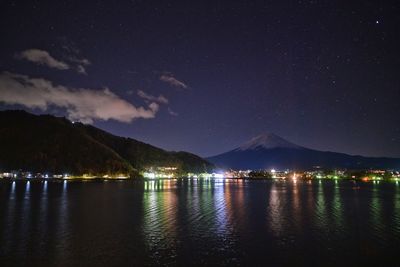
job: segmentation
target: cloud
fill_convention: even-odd
[[[168,107],[168,113],[173,116],[178,116],[179,114],[178,113],[173,111],[173,110]]]
[[[68,57],[68,61],[72,62],[77,64],[76,69],[76,70],[78,73],[87,75],[86,68],[87,66],[91,65],[91,63],[88,59],[84,58],[78,58],[73,56],[69,56],[71,57]]]
[[[0,102],[11,105],[20,105],[32,109],[36,108],[45,111],[51,106],[65,109],[70,120],[76,120],[85,123],[93,123],[94,120],[114,120],[127,123],[139,118],[149,119],[154,118],[159,109],[159,104],[152,102],[146,107],[136,107],[127,101],[119,97],[107,88],[100,90],[80,88],[72,88],[60,85],[54,85],[52,82],[42,78],[31,78],[25,75],[4,72],[0,74]]]
[[[77,72],[81,74],[87,75],[87,73],[85,67],[81,66],[83,65],[78,65],[77,68]]]
[[[84,58],[81,59],[73,56],[69,57],[68,56],[68,60],[72,62],[77,63],[80,65],[86,66],[91,65],[91,63],[88,59]]]
[[[163,96],[164,95],[160,95],[157,97],[153,96],[144,92],[145,91],[139,90],[137,92],[138,96],[146,100],[155,102],[163,104],[168,104],[168,99]]]
[[[187,89],[188,87],[185,83],[175,78],[173,74],[168,72],[163,72],[159,78],[160,80],[169,84],[170,85],[179,89]]]
[[[61,70],[65,70],[70,69],[70,66],[66,63],[62,61],[58,60],[53,57],[46,51],[38,49],[30,49],[26,50],[21,52],[22,53],[17,54],[17,58],[24,59],[35,63],[40,65],[44,65],[49,67]]]
[[[58,37],[57,39],[57,43],[59,46],[70,54],[76,54],[76,55],[80,54],[81,51],[80,50],[77,46],[76,43],[69,39],[65,37]]]
[[[75,69],[78,73],[87,75],[86,67],[92,64],[88,59],[84,58],[79,58],[76,56],[70,56],[66,57],[66,61],[73,64],[69,64],[63,61],[55,59],[49,52],[43,50],[37,49],[29,49],[17,54],[16,57],[20,59],[24,59],[35,63],[40,65],[44,65],[48,67],[62,70]],[[71,51],[76,51],[74,50],[68,50]]]

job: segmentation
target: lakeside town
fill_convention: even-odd
[[[174,179],[178,178],[207,179],[251,179],[300,180],[340,180],[344,179],[351,180],[358,180],[366,182],[371,181],[387,181],[400,182],[400,171],[372,169],[370,170],[348,170],[340,169],[330,170],[317,167],[315,169],[306,171],[269,169],[257,170],[222,170],[210,173],[206,172],[198,173],[181,173],[177,167],[169,166],[151,167],[140,173],[142,175],[138,178],[149,179]],[[19,170],[14,171],[0,172],[0,179],[57,179],[68,180],[111,179],[116,179],[120,180],[133,179],[138,177],[131,177],[127,174],[120,173],[116,174],[97,175],[89,174],[75,175],[67,173],[59,173],[43,172],[37,173]]]

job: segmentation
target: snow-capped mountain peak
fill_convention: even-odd
[[[270,133],[265,133],[260,135],[253,138],[239,147],[238,150],[252,150],[262,148],[266,149],[279,148],[300,148],[300,146],[294,144],[274,134]]]

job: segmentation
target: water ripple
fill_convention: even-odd
[[[363,183],[356,187],[350,182],[316,182],[217,180],[178,180],[165,181],[68,183],[46,182],[0,182],[0,258],[2,266],[23,265],[59,266],[84,265],[223,265],[227,266],[244,265],[256,265],[261,262],[273,265],[322,265],[326,266],[375,264],[385,266],[393,265],[391,259],[400,243],[400,189],[393,184],[373,184]]]

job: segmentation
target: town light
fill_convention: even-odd
[[[145,178],[149,178],[154,179],[156,177],[155,173],[149,172],[144,172],[143,175]]]

